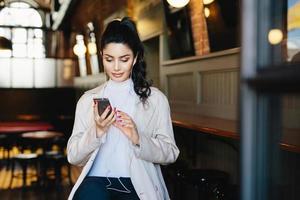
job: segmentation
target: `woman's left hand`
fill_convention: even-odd
[[[121,130],[129,139],[130,140],[135,144],[139,144],[139,137],[136,126],[135,122],[133,121],[129,115],[119,110],[118,110],[116,114],[117,116],[116,120],[113,125]]]

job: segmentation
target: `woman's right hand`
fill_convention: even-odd
[[[105,134],[110,126],[110,125],[114,123],[116,119],[115,118],[116,109],[113,109],[111,113],[107,117],[107,115],[112,108],[109,106],[107,107],[103,113],[99,117],[98,111],[98,107],[97,103],[95,104],[94,105],[94,118],[96,125],[96,131],[97,137],[100,137]]]

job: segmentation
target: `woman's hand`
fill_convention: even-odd
[[[117,115],[117,119],[114,123],[113,125],[118,128],[127,136],[129,140],[131,140],[133,144],[139,144],[139,136],[137,130],[136,125],[129,115],[123,112],[118,110],[116,114]]]
[[[107,107],[103,113],[102,113],[100,117],[98,113],[98,108],[97,101],[94,105],[94,118],[96,125],[96,131],[97,137],[100,137],[105,134],[110,126],[110,125],[114,123],[116,119],[115,118],[116,109],[113,109],[111,113],[107,117],[107,115],[112,108],[109,106]]]

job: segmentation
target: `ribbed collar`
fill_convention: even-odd
[[[133,82],[131,78],[128,79],[122,82],[118,82],[111,79],[107,82],[107,88],[110,90],[126,91],[130,92],[130,94],[133,89]]]

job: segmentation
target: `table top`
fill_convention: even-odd
[[[237,121],[218,118],[195,115],[190,114],[173,112],[171,116],[173,124],[176,126],[190,129],[198,131],[204,133],[211,134],[219,136],[237,139],[240,137],[238,133],[237,122]]]
[[[31,132],[23,133],[22,136],[23,138],[34,139],[50,139],[58,137],[62,137],[63,135],[63,133],[54,131],[33,131],[35,132]]]
[[[234,139],[240,139],[240,133],[239,135],[240,130],[238,128],[238,121],[203,116],[183,113],[174,112],[171,114],[173,125],[197,131],[202,133],[209,134],[222,137]],[[300,137],[300,129],[293,129],[283,128],[283,133],[280,144],[281,149],[286,150],[291,152],[300,153],[300,143],[299,145]]]
[[[47,122],[36,121],[32,122],[16,121],[12,121],[14,122],[0,122],[0,134],[2,133],[6,134],[13,133],[21,133],[31,131],[41,131],[50,130],[54,128],[53,125]]]

